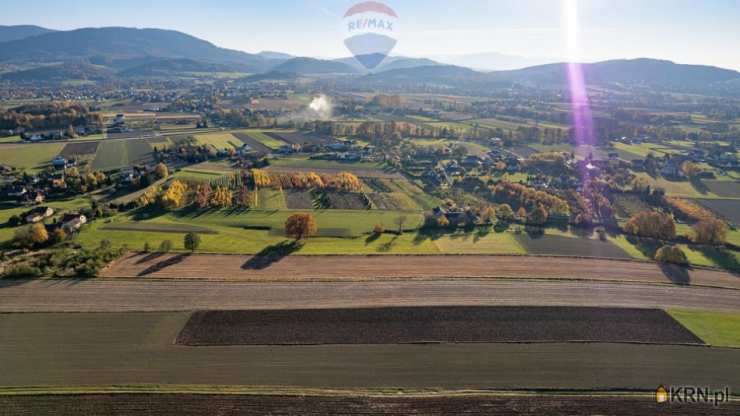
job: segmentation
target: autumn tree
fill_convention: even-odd
[[[218,186],[214,192],[211,198],[210,204],[215,207],[225,208],[227,207],[231,207],[233,202],[233,192],[226,187],[222,186]]]
[[[212,190],[210,184],[206,183],[198,186],[195,193],[194,202],[195,206],[200,209],[203,209],[209,206],[211,200]]]
[[[294,238],[297,240],[302,240],[313,235],[317,232],[317,227],[315,219],[313,215],[309,213],[299,213],[291,216],[286,220],[285,227],[285,232],[288,237]]]
[[[160,164],[157,164],[154,171],[156,176],[160,179],[165,178],[169,176],[169,170],[166,164],[162,163],[158,163]]]
[[[245,208],[249,208],[256,205],[255,194],[249,190],[246,186],[245,186],[240,189],[236,199],[236,202],[239,207]]]
[[[181,208],[185,204],[187,193],[187,186],[179,180],[174,180],[161,197],[160,200],[162,207],[168,210],[173,210]]]
[[[496,211],[494,207],[492,206],[488,206],[480,210],[480,217],[481,221],[485,224],[490,224],[496,216]]]
[[[437,220],[437,225],[441,228],[446,228],[450,226],[450,222],[448,218],[447,217],[443,215],[444,216],[440,216]]]
[[[14,239],[16,243],[24,247],[32,247],[36,245],[43,244],[49,240],[49,235],[43,223],[37,223],[24,227],[23,227],[15,231]]]
[[[624,227],[625,232],[645,237],[667,240],[675,238],[676,234],[676,228],[675,223],[671,215],[652,211],[645,211],[633,215],[627,222]]]
[[[538,225],[543,225],[547,222],[549,215],[547,211],[544,206],[540,205],[532,211],[529,216],[528,220],[531,224]]]
[[[334,178],[335,182],[334,186],[339,189],[344,191],[351,192],[357,192],[361,191],[362,187],[362,183],[357,176],[351,173],[347,172],[341,172]]]
[[[261,188],[270,186],[272,182],[269,173],[261,169],[252,169],[250,173],[251,173],[251,177],[255,187]]]
[[[714,218],[703,220],[693,225],[693,232],[692,239],[695,243],[702,244],[711,244],[715,245],[724,244],[727,238],[728,228],[724,221]]]
[[[527,212],[525,208],[523,206],[519,208],[517,212],[517,216],[521,221],[526,220],[527,216]]]
[[[502,204],[498,206],[497,212],[497,216],[500,220],[505,222],[509,222],[513,221],[514,217],[514,213],[510,205],[508,204]]]

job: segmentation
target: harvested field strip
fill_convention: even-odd
[[[66,157],[71,157],[84,155],[95,154],[97,150],[99,142],[84,142],[82,143],[70,143],[66,144],[60,153],[61,156]]]
[[[151,160],[152,150],[151,146],[144,140],[135,139],[129,140],[122,140],[104,141],[100,143],[93,164],[93,169],[106,171],[117,169],[131,165],[145,163]]]
[[[215,231],[206,227],[183,224],[155,223],[140,222],[132,222],[128,223],[114,223],[104,225],[101,229],[105,230],[118,231],[154,232],[163,233],[185,233],[214,234],[219,234]]]
[[[708,180],[703,182],[709,189],[713,193],[717,195],[722,198],[740,198],[740,182],[734,181],[720,181]]]
[[[625,259],[632,259],[629,254],[616,245],[609,242],[603,242],[599,240],[591,239],[551,235],[537,236],[531,237],[525,234],[515,236],[519,243],[529,254],[544,255],[565,255],[589,257]]]
[[[312,279],[368,280],[402,278],[478,278],[495,277],[621,281],[700,285],[731,288],[740,288],[740,279],[730,273],[714,270],[675,268],[663,268],[652,262],[643,262],[585,258],[466,255],[454,256],[435,255],[373,256],[356,255],[338,256],[290,256],[272,264],[267,268],[243,268],[244,263],[251,260],[253,256],[207,255],[194,254],[178,264],[152,273],[151,277],[173,278],[208,277],[217,279],[252,280],[270,279],[284,281]],[[132,254],[113,263],[103,274],[108,277],[136,277],[154,264],[142,260],[138,254]],[[219,269],[212,269],[211,264],[220,264]]]
[[[449,343],[548,342],[627,342],[661,344],[703,344],[703,342],[662,310],[565,307],[420,307],[415,308],[340,309],[296,310],[199,311],[194,313],[177,338],[177,344],[194,346],[215,345],[293,345],[360,344]]]
[[[181,384],[287,386],[315,388],[379,388],[383,387],[461,389],[655,389],[656,380],[692,380],[701,385],[728,385],[732,391],[739,391],[740,350],[689,346],[592,343],[500,344],[377,345],[265,346],[189,347],[174,345],[173,341],[189,318],[189,313],[131,313],[109,314],[79,313],[32,313],[28,314],[0,314],[0,354],[3,370],[0,374],[0,386],[23,386],[138,385],[174,382]],[[44,283],[53,287],[75,287],[79,282]]]
[[[258,205],[259,209],[268,210],[277,210],[286,209],[287,205],[285,195],[282,189],[260,189],[258,192]]]
[[[255,139],[249,135],[244,133],[236,132],[232,134],[243,143],[251,147],[255,151],[259,154],[265,155],[271,153],[272,149]]]
[[[740,413],[740,402],[731,402],[718,407],[695,404],[673,404],[669,406],[657,404],[652,396],[588,395],[581,396],[549,394],[545,396],[523,395],[445,395],[385,397],[373,396],[329,395],[325,396],[300,394],[294,395],[269,394],[257,395],[211,394],[109,394],[75,395],[0,396],[0,408],[13,409],[14,414],[21,416],[41,415],[70,416],[102,414],[110,416],[140,414],[141,409],[147,409],[146,414],[164,416],[192,416],[208,414],[231,415],[238,409],[238,415],[283,415],[327,416],[356,414],[409,415],[441,416],[446,415],[490,415],[495,408],[495,414],[501,416],[538,416],[542,415],[559,416],[579,414],[621,414],[626,415],[659,414],[668,416],[692,414],[698,416],[734,416]]]
[[[217,150],[237,148],[241,146],[241,141],[239,140],[231,134],[227,133],[212,133],[210,134],[206,134],[198,135],[194,136],[199,144],[204,145],[208,145],[212,146]]]
[[[736,224],[740,224],[740,200],[728,199],[700,199],[696,201],[703,206],[713,211],[719,215]]]
[[[376,165],[355,163],[348,163],[332,161],[285,158],[273,160],[271,165],[266,169],[272,172],[281,173],[304,173],[313,172],[321,175],[325,174],[329,175],[336,174],[340,172],[350,172],[360,177],[364,180],[368,178],[386,178],[403,180],[403,177],[397,173],[385,171]]]

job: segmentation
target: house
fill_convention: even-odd
[[[5,195],[10,198],[21,198],[26,195],[28,191],[26,187],[22,185],[12,185],[11,187],[6,190]]]
[[[81,214],[65,214],[61,221],[63,229],[69,233],[77,231],[85,224],[87,223],[87,219],[85,215]]]
[[[473,155],[469,155],[465,157],[464,156],[462,163],[464,167],[469,169],[474,168],[480,168],[483,164],[483,160],[479,156]]]
[[[60,155],[58,155],[52,160],[52,164],[55,169],[63,169],[67,167],[68,163],[67,159]]]
[[[42,221],[50,217],[54,214],[54,210],[49,207],[37,207],[26,213],[25,218],[26,222],[30,224],[37,223]]]
[[[291,154],[295,151],[292,145],[287,145],[287,144],[279,147],[276,151],[276,153],[281,154]]]
[[[661,175],[668,178],[680,178],[685,177],[681,169],[681,166],[684,160],[683,158],[674,157],[669,159],[661,169]]]
[[[125,115],[123,114],[117,114],[115,118],[112,123],[113,126],[121,126],[125,125]]]

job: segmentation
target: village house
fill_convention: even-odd
[[[66,232],[71,233],[78,231],[83,225],[87,223],[87,217],[82,214],[65,214],[61,221],[62,227]]]
[[[54,215],[54,210],[49,207],[37,207],[28,212],[25,217],[25,221],[30,224],[37,223],[42,221]]]

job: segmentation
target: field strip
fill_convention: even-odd
[[[463,255],[459,256],[440,256],[436,255],[418,256],[291,256],[272,261],[265,267],[260,268],[248,267],[257,260],[252,256],[198,254],[182,256],[176,262],[168,261],[177,254],[164,255],[148,260],[141,253],[132,253],[110,265],[103,273],[103,277],[143,277],[189,279],[187,278],[247,281],[296,281],[316,279],[323,280],[362,280],[408,278],[524,278],[617,281],[716,287],[740,289],[740,276],[717,270],[663,266],[649,262],[563,257]],[[219,268],[213,268],[212,264],[218,264]]]
[[[105,279],[73,280],[52,279],[48,280],[0,280],[0,312],[67,312],[186,311],[199,310],[350,308],[392,306],[442,306],[447,305],[470,306],[579,306],[681,309],[727,312],[740,312],[740,298],[737,291],[702,287],[680,287],[665,285],[598,282],[544,281],[523,279],[507,280],[458,279],[423,281],[328,282],[215,282],[201,280]]]

